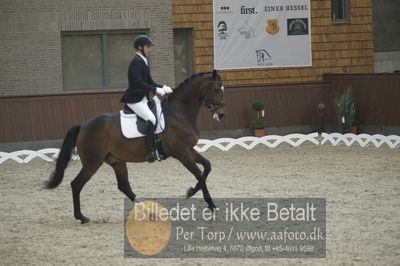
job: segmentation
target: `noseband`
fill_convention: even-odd
[[[210,110],[216,110],[220,108],[225,105],[225,102],[223,101],[219,102],[213,103],[206,103],[204,102],[201,104]]]

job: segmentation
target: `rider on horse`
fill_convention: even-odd
[[[129,86],[122,98],[121,101],[127,104],[130,109],[147,122],[146,133],[146,143],[150,152],[147,158],[148,162],[153,162],[157,159],[155,134],[156,126],[156,117],[150,109],[147,103],[157,94],[161,96],[172,93],[172,89],[166,85],[162,86],[154,82],[151,77],[147,59],[150,53],[153,44],[150,38],[145,35],[139,35],[134,42],[134,46],[136,53],[131,62],[128,69],[128,78]]]

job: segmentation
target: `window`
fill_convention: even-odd
[[[348,22],[349,20],[349,0],[331,0],[332,21],[335,22]]]
[[[180,83],[192,75],[192,63],[191,40],[191,29],[174,29],[174,50],[175,72],[175,80],[176,84]]]
[[[134,52],[133,47],[133,42],[136,36],[145,33],[141,32],[128,32],[114,31],[102,32],[95,31],[91,32],[63,32],[61,36],[62,48],[63,82],[64,90],[68,91],[81,90],[96,90],[119,89],[126,89],[128,85],[127,76],[127,69]]]

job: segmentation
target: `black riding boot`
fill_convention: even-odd
[[[157,160],[156,148],[155,135],[155,127],[152,122],[148,121],[147,120],[146,137],[146,143],[149,150],[149,154],[147,158],[148,162],[153,162],[156,160]]]

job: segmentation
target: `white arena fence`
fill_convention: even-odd
[[[356,135],[350,133],[346,134],[332,133],[328,134],[323,132],[320,136],[318,133],[313,133],[309,134],[292,134],[284,136],[274,135],[268,135],[260,138],[251,136],[238,138],[239,139],[229,138],[221,138],[213,140],[200,139],[195,147],[198,152],[204,152],[210,148],[214,147],[223,151],[227,151],[236,146],[240,146],[248,151],[261,144],[269,148],[275,148],[281,144],[286,143],[294,147],[297,147],[306,142],[316,145],[323,145],[330,144],[334,146],[341,145],[351,146],[357,144],[363,147],[372,146],[379,148],[386,144],[390,149],[398,148],[400,145],[400,136],[392,135],[386,136],[378,134],[373,135],[363,134]],[[37,157],[49,162],[57,160],[59,149],[53,148],[49,148],[36,151],[28,150],[22,150],[9,153],[4,152],[0,152],[0,164],[8,160],[13,160],[19,163],[27,163]],[[79,160],[79,156],[73,154],[72,159],[75,160]]]

